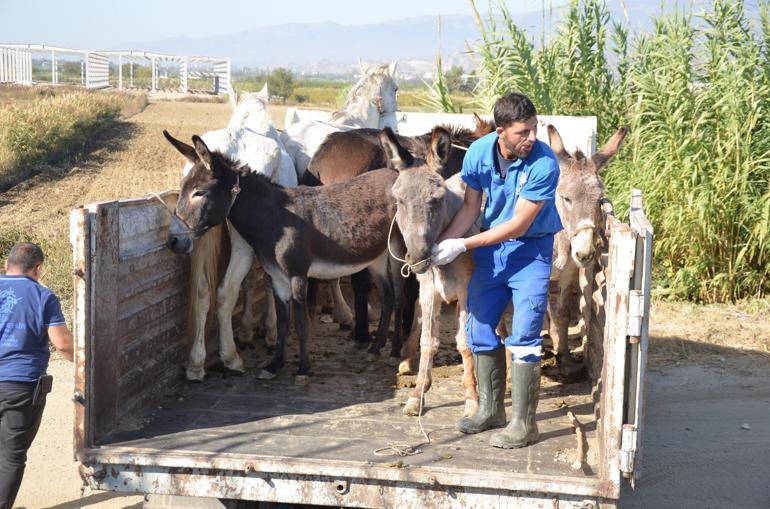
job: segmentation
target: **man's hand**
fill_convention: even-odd
[[[452,262],[453,260],[467,249],[463,238],[453,238],[451,239],[447,239],[434,246],[433,245],[431,261],[433,265],[438,266],[444,265]]]

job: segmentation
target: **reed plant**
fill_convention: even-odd
[[[476,100],[487,112],[502,93],[519,90],[532,98],[541,114],[597,115],[600,144],[621,124],[632,128],[622,151],[604,175],[608,193],[621,215],[627,211],[629,191],[634,187],[643,189],[647,212],[656,230],[654,277],[659,295],[713,303],[770,295],[770,149],[770,11],[768,0],[759,0],[757,20],[750,19],[743,1],[714,0],[703,12],[680,9],[654,17],[650,32],[630,35],[627,27],[610,15],[604,0],[572,0],[554,31],[538,45],[515,22],[502,1],[484,19],[471,1],[481,36],[478,45],[472,48],[480,79]],[[444,104],[440,85],[431,88],[436,107]]]

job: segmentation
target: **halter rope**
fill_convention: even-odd
[[[396,260],[403,263],[400,272],[401,276],[407,279],[412,272],[414,267],[427,262],[430,260],[430,257],[422,260],[413,264],[409,264],[406,260],[399,257],[392,251],[390,244],[393,229],[396,219],[396,215],[395,213],[390,225],[387,241],[387,245],[390,256]]]

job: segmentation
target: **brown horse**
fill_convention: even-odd
[[[191,250],[193,240],[228,219],[234,228],[255,253],[272,282],[278,325],[278,341],[273,360],[259,372],[259,378],[272,378],[284,364],[286,339],[291,308],[300,345],[300,362],[298,374],[307,374],[310,369],[307,341],[309,332],[307,298],[308,278],[334,279],[368,268],[373,277],[384,306],[378,330],[378,341],[386,334],[394,303],[393,295],[388,293],[388,273],[392,271],[388,255],[389,229],[395,210],[395,202],[390,190],[399,173],[386,169],[372,171],[343,183],[318,187],[282,188],[261,175],[253,174],[247,166],[236,164],[226,156],[210,151],[202,139],[194,135],[192,147],[174,139],[171,143],[192,161],[193,166],[181,183],[176,212],[179,221],[189,228],[170,244],[175,251],[181,253]],[[444,161],[436,152],[430,157],[437,165]]]

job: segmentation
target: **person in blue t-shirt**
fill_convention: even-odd
[[[506,363],[503,342],[496,332],[496,328],[510,300],[514,307],[511,335],[504,339],[504,346],[511,352],[512,420],[505,429],[491,436],[490,444],[496,447],[509,448],[523,447],[537,441],[538,433],[535,418],[540,386],[541,330],[546,309],[554,235],[563,228],[555,206],[555,196],[559,175],[558,161],[548,145],[536,139],[537,125],[536,108],[527,96],[511,92],[497,100],[494,109],[495,131],[479,139],[470,146],[464,159],[461,175],[466,185],[464,203],[433,249],[432,263],[439,265],[449,263],[465,250],[472,249],[475,266],[468,288],[467,341],[473,353],[480,398],[478,412],[458,422],[458,429],[466,434],[506,426],[504,401]],[[481,232],[468,238],[461,238],[479,217],[484,193],[487,197],[483,212]]]
[[[58,297],[47,288],[38,282],[44,257],[41,247],[30,243],[18,243],[11,248],[6,263],[6,274],[0,276],[0,509],[11,509],[19,489],[25,468],[28,450],[38,431],[45,403],[45,393],[50,390],[50,378],[46,377],[49,358],[49,339],[65,359],[73,360],[73,339],[64,318]]]

